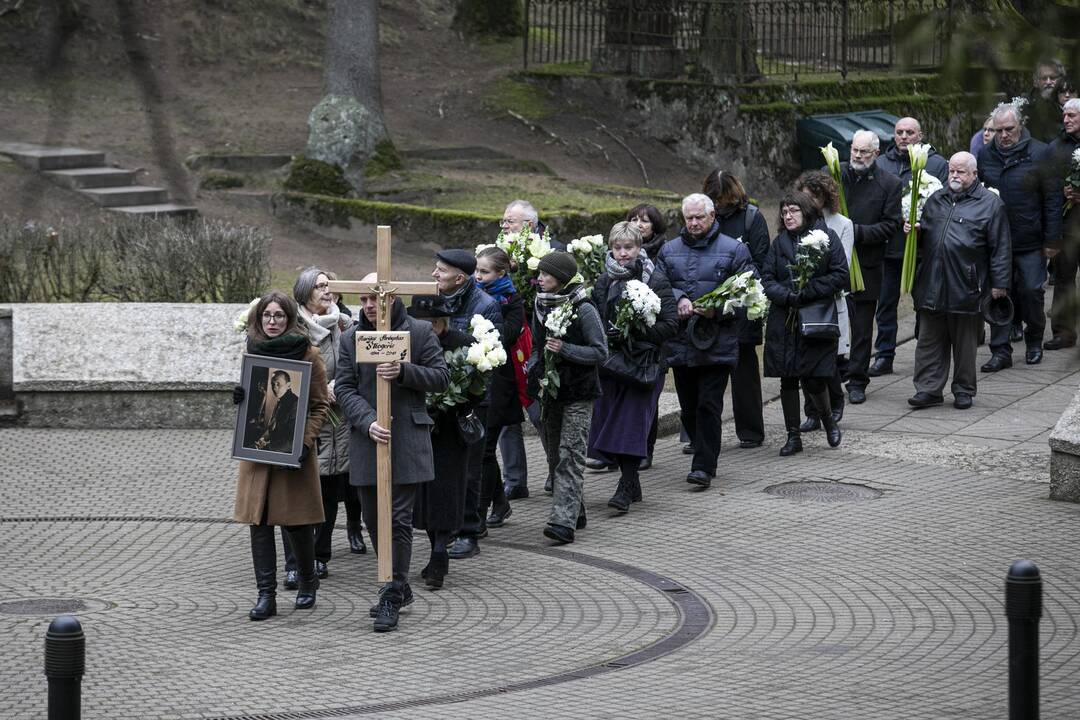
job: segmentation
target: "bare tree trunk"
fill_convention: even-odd
[[[331,0],[329,6],[325,60],[325,96],[309,115],[307,157],[341,167],[350,183],[358,192],[362,190],[365,165],[380,146],[390,142],[382,112],[380,86],[378,0]]]
[[[756,39],[748,1],[725,0],[726,2],[706,5],[698,61],[700,68],[716,82],[745,82],[759,78],[761,74],[756,57]]]

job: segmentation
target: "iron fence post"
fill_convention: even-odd
[[[530,0],[525,0],[524,5],[523,39],[523,68],[527,70],[528,64],[529,36],[530,20]]]
[[[847,58],[848,54],[849,12],[849,5],[848,0],[841,0],[841,13],[842,17],[841,24],[841,72],[842,78],[846,79],[848,73]]]
[[[1036,564],[1029,560],[1018,560],[1010,566],[1006,579],[1006,595],[1005,610],[1009,625],[1009,720],[1039,720],[1039,651],[1038,626],[1042,611],[1042,582],[1040,572]]]
[[[633,75],[633,47],[632,36],[634,13],[634,4],[633,0],[627,0],[626,30],[627,73],[629,75]]]
[[[50,623],[45,640],[45,671],[48,681],[48,720],[81,720],[81,681],[85,667],[85,637],[79,621],[71,615],[60,615]]]

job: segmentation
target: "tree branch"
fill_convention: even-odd
[[[645,186],[649,188],[650,184],[645,165],[639,156],[631,149],[629,145],[611,131],[603,124],[596,120],[591,118],[587,118],[595,124],[597,129],[603,132],[613,139],[618,144],[636,161],[639,167]]]
[[[24,4],[25,0],[16,0],[13,4],[6,7],[0,9],[0,17],[19,11],[23,4]]]
[[[566,141],[554,133],[533,122],[516,112],[508,109],[508,114],[527,126],[530,130],[549,136],[553,142],[557,142],[565,146],[569,145]]]

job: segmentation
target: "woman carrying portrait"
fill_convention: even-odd
[[[328,380],[320,351],[312,345],[300,322],[297,302],[276,289],[263,296],[248,314],[247,353],[256,355],[311,363],[310,389],[303,434],[303,447],[300,458],[301,467],[296,469],[248,461],[240,461],[234,509],[234,521],[249,524],[252,557],[259,600],[249,613],[250,620],[263,620],[276,614],[276,548],[274,526],[282,526],[296,555],[299,580],[295,609],[314,608],[319,581],[315,572],[314,527],[324,521],[318,461],[314,449],[329,407]],[[236,386],[233,397],[237,404],[243,401],[245,392],[243,386]]]

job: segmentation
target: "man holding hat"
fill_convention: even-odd
[[[976,390],[976,355],[978,335],[983,323],[982,307],[993,313],[1000,310],[1001,301],[1007,299],[1012,263],[1009,223],[1002,201],[978,182],[976,158],[969,153],[960,151],[950,158],[947,186],[927,198],[919,225],[921,262],[914,282],[913,297],[919,316],[919,331],[915,354],[914,381],[916,392],[907,402],[917,409],[943,403],[943,388],[950,373],[950,356],[955,364],[951,389],[956,409],[970,409]]]
[[[476,258],[472,252],[461,249],[448,249],[437,252],[435,266],[432,274],[446,310],[450,313],[449,324],[452,329],[468,333],[472,317],[478,314],[492,322],[501,334],[503,322],[502,312],[497,301],[475,284],[472,275],[476,268]],[[453,559],[471,558],[479,553],[478,539],[487,533],[479,506],[483,450],[484,444],[482,440],[469,446],[466,464],[467,487],[462,522],[457,532],[457,537],[448,550],[449,557]],[[486,425],[487,400],[474,410],[481,422]]]

